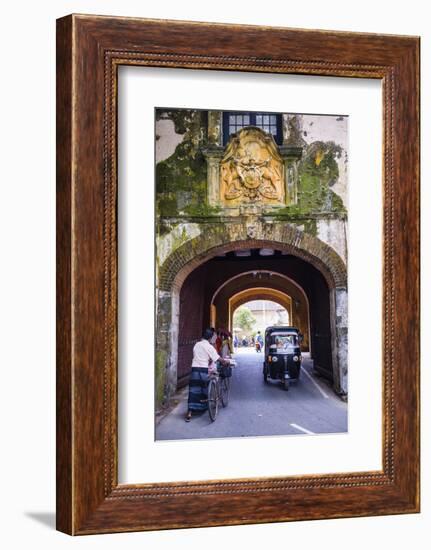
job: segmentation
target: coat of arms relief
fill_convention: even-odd
[[[221,201],[227,206],[233,206],[246,202],[250,203],[261,202],[276,204],[284,203],[285,198],[284,179],[284,165],[283,160],[278,151],[277,145],[271,135],[256,127],[246,127],[233,136],[228,144],[220,165],[220,174],[221,178],[220,195]]]

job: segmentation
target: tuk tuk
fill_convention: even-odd
[[[300,348],[300,344],[302,340],[302,335],[297,328],[289,326],[272,326],[265,329],[265,359],[263,365],[263,373],[264,381],[267,382],[268,378],[281,381],[285,390],[288,390],[290,381],[299,378],[302,358]]]

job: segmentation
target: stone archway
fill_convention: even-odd
[[[199,235],[187,241],[168,256],[160,267],[159,272],[158,288],[162,291],[170,291],[175,287],[180,287],[189,273],[208,258],[236,248],[259,248],[272,247],[287,251],[313,264],[323,275],[327,281],[329,286],[347,289],[347,271],[344,262],[334,249],[316,237],[302,231],[294,225],[256,221],[257,222],[219,225],[208,224],[204,234]]]
[[[289,319],[289,323],[291,323],[292,317],[292,301],[290,296],[278,290],[262,287],[256,287],[250,289],[242,290],[230,297],[228,303],[229,325],[229,329],[232,333],[233,327],[233,319],[235,310],[251,301],[258,300],[273,302],[281,306],[286,310]]]
[[[244,271],[224,281],[220,287],[218,287],[211,300],[212,318],[211,326],[221,326],[230,324],[229,307],[229,303],[233,295],[238,294],[239,292],[260,287],[269,293],[280,292],[284,295],[288,295],[291,301],[289,311],[292,324],[300,329],[304,336],[302,347],[303,351],[311,351],[310,344],[310,315],[308,298],[303,288],[292,279],[285,275],[275,271],[260,269],[258,270]],[[269,296],[264,299],[271,299]]]
[[[333,249],[315,237],[302,231],[293,225],[251,220],[250,222],[225,225],[208,224],[207,229],[202,233],[187,241],[168,256],[159,268],[158,279],[156,363],[156,388],[158,401],[167,401],[176,389],[177,381],[179,314],[179,293],[186,278],[197,268],[211,258],[229,251],[253,248],[273,248],[295,256],[309,263],[322,274],[329,288],[330,305],[331,343],[334,387],[336,391],[342,394],[347,394],[347,271],[344,262]]]

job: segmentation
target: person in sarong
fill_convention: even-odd
[[[222,332],[222,341],[221,352],[220,354],[222,358],[229,358],[233,353],[232,340],[232,336],[230,332],[226,330]]]
[[[191,373],[189,382],[188,411],[185,419],[188,423],[191,419],[193,411],[205,411],[208,407],[208,393],[209,371],[216,368],[216,362],[219,361],[223,365],[228,365],[229,361],[222,359],[210,343],[213,333],[210,329],[206,329],[203,334],[202,339],[196,343],[193,349],[193,357]]]
[[[217,335],[215,344],[215,348],[218,354],[221,355],[222,344],[223,340],[223,331],[220,329],[217,330]]]

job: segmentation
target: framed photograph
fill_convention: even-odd
[[[419,512],[419,38],[415,37],[175,21],[72,15],[57,20],[57,529],[71,535]]]

